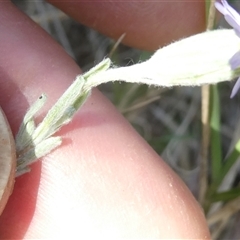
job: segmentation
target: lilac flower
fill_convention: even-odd
[[[217,2],[215,3],[215,7],[224,15],[225,19],[234,29],[237,36],[240,37],[240,17],[239,13],[230,6],[226,0],[221,0],[221,3]],[[240,51],[233,55],[229,62],[232,69],[233,70],[238,69],[236,68],[240,67]],[[231,98],[235,96],[237,92],[240,88],[240,77],[239,77],[233,88],[231,95]]]

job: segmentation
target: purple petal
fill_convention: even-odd
[[[240,68],[240,51],[239,51],[233,55],[229,61],[230,65],[231,65],[231,69],[234,70],[238,68],[239,66]]]
[[[230,98],[233,98],[236,94],[240,88],[240,79],[239,77],[235,84],[233,88],[231,93]]]
[[[233,19],[239,20],[240,18],[239,14],[235,9],[230,6],[226,0],[222,0],[221,3],[222,1],[223,6],[227,11],[229,15],[231,15]]]
[[[234,29],[237,36],[240,37],[240,16],[237,11],[232,8],[228,3],[226,0],[221,0],[221,3],[217,2],[216,1],[215,6],[218,10],[220,12],[223,14],[226,20]],[[232,57],[229,61],[230,66],[231,64],[231,69],[234,70],[240,67],[240,51],[235,54]],[[236,94],[240,88],[240,77],[239,77],[234,86],[231,93],[230,98],[233,98]]]
[[[218,10],[220,12],[224,15],[228,13],[227,10],[223,5],[224,4],[218,3],[220,2],[215,2],[215,6]]]
[[[240,16],[237,23],[235,20],[235,19],[232,18],[232,16],[226,15],[224,16],[226,21],[227,21],[229,25],[233,27],[237,36],[240,37]]]
[[[238,37],[240,37],[240,17],[239,13],[235,10],[228,4],[226,0],[222,0],[221,3],[217,2],[215,3],[215,7],[223,14],[226,20],[234,29]]]

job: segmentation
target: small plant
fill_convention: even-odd
[[[227,21],[235,30],[229,30],[223,29],[208,31],[190,37],[171,44],[157,51],[149,60],[126,67],[116,67],[108,57],[93,68],[84,74],[77,76],[75,80],[55,104],[48,112],[42,122],[36,126],[34,119],[35,114],[40,110],[48,98],[43,93],[29,109],[24,118],[16,138],[17,164],[17,169],[16,176],[23,174],[30,170],[29,166],[38,159],[47,154],[54,149],[62,144],[61,137],[54,135],[60,128],[71,121],[75,114],[81,107],[91,93],[92,88],[104,83],[110,82],[121,81],[131,83],[152,85],[158,87],[189,86],[200,86],[208,84],[214,84],[233,79],[240,76],[240,53],[239,49],[240,43],[240,17],[236,11],[228,5],[227,0],[222,0],[221,3],[216,3],[216,7],[225,17]],[[201,202],[207,216],[215,202],[220,202],[225,205],[216,212],[208,216],[209,225],[217,226],[214,237],[216,237],[223,225],[222,219],[216,217],[217,213],[225,212],[234,206],[235,213],[239,208],[239,204],[236,204],[236,200],[240,199],[240,189],[236,188],[223,191],[219,191],[221,185],[224,179],[236,162],[240,153],[240,139],[225,159],[222,155],[221,139],[220,134],[221,130],[220,117],[220,103],[217,85],[210,87],[210,93],[209,104],[206,105],[205,110],[210,113],[210,117],[205,118],[210,129],[210,134],[202,135],[210,140],[210,144],[203,145],[203,149],[206,150],[206,160],[210,158],[211,170],[204,169],[205,173],[204,180],[207,186],[203,187]],[[235,96],[240,87],[240,77],[236,83],[232,91],[231,97]],[[213,7],[209,6],[210,15],[214,11]],[[207,150],[210,146],[210,156],[209,158]],[[234,211],[224,220],[229,218]],[[200,182],[200,188],[204,185]],[[210,1],[206,1],[207,6]],[[208,179],[208,172],[210,176]]]

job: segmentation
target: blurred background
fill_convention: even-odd
[[[201,142],[202,136],[201,113],[201,87],[189,87],[159,88],[149,87],[145,85],[141,85],[122,83],[109,83],[98,87],[103,93],[129,121],[139,133],[163,158],[177,173],[185,182],[196,198],[198,198],[199,188],[199,165],[201,161]],[[106,37],[95,31],[76,22],[65,14],[51,5],[42,0],[14,0],[13,3],[50,34],[78,64],[84,72],[88,70],[104,59],[108,55],[116,65],[127,66],[148,59],[153,53],[143,51],[125,46],[120,43],[116,46],[116,41]],[[221,139],[221,145],[220,150],[223,158],[229,155],[240,137],[240,126],[239,122],[240,108],[240,93],[233,99],[229,98],[234,82],[220,83],[216,88],[218,93],[220,110],[219,120],[221,124],[219,132]],[[206,213],[211,231],[214,239],[240,239],[240,228],[238,227],[240,220],[240,199],[237,194],[234,198],[223,202],[219,202],[211,205]],[[240,165],[238,160],[236,160],[221,185],[221,189],[227,191],[227,190],[239,187],[239,173]],[[219,24],[223,27],[229,27],[221,17]],[[232,1],[237,9],[240,1]],[[211,156],[208,163],[211,170]],[[209,172],[207,177],[211,180],[211,172]],[[231,203],[231,208],[226,206]]]

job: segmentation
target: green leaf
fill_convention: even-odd
[[[211,196],[210,200],[212,201],[210,202],[215,202],[222,201],[226,202],[227,201],[232,200],[240,196],[240,188],[234,188],[230,190],[225,192],[217,193]]]
[[[240,153],[240,140],[236,143],[235,147],[229,156],[225,159],[224,164],[222,168],[221,180],[222,179],[223,179],[228,172],[235,163],[239,157]]]

